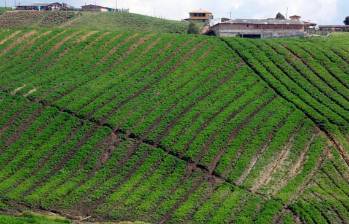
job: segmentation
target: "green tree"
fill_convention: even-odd
[[[199,29],[198,25],[193,22],[189,22],[191,23],[189,24],[187,33],[190,34],[199,34]]]
[[[279,12],[276,16],[276,19],[281,20],[285,20],[286,18],[284,15]]]
[[[349,25],[349,16],[347,16],[344,21],[345,26],[346,25]]]

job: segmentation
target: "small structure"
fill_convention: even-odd
[[[213,19],[213,14],[211,12],[204,10],[203,10],[199,9],[201,10],[196,10],[189,13],[189,18],[184,20],[194,22],[200,22],[209,23],[209,21]]]
[[[54,2],[55,3],[50,3],[48,6],[49,10],[53,11],[57,11],[66,10],[72,9],[72,7],[67,5],[68,4],[64,3]]]
[[[324,32],[349,32],[349,25],[320,25],[319,27],[319,31]]]
[[[263,19],[235,19],[224,22],[221,22],[211,26],[211,32],[218,36],[236,36],[252,38],[263,38],[284,37],[305,36],[305,23],[299,20]]]
[[[110,12],[115,11],[114,9],[107,7],[96,5],[88,4],[90,5],[85,5],[81,7],[82,11],[86,11],[99,12]]]

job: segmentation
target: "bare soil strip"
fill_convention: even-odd
[[[281,120],[280,120],[276,126],[271,132],[268,137],[268,138],[261,148],[260,148],[256,154],[251,160],[250,164],[248,166],[241,175],[235,183],[235,184],[240,185],[241,185],[250,173],[260,158],[268,148],[270,144],[274,138],[277,131],[284,125],[287,120],[288,116],[293,112],[295,112],[292,110],[287,113],[287,115]],[[229,171],[233,168],[234,168],[238,160],[243,152],[238,152],[238,153],[235,160],[232,162],[231,169],[227,169],[227,171]],[[262,123],[259,125],[263,125],[263,121]]]
[[[260,177],[256,180],[251,190],[253,192],[257,191],[260,188],[264,185],[268,184],[271,181],[273,173],[277,171],[282,165],[286,159],[287,159],[291,149],[292,149],[294,140],[299,131],[302,127],[305,124],[303,123],[295,129],[291,135],[288,141],[280,152],[276,157],[273,162],[269,163],[264,169],[261,173]]]
[[[0,52],[0,57],[2,56],[12,49],[17,45],[21,43],[32,36],[38,32],[35,31],[31,31],[27,33],[26,33],[22,36],[13,41],[12,43]]]
[[[209,170],[211,174],[215,169],[216,169],[217,165],[221,158],[225,153],[227,149],[227,148],[230,144],[245,126],[261,111],[269,104],[278,97],[275,95],[268,100],[263,103],[257,107],[255,111],[254,111],[245,118],[243,122],[239,124],[237,128],[232,131],[228,138],[227,142],[226,142],[224,147],[222,147],[220,151],[217,154],[210,165],[209,166]]]
[[[5,38],[0,41],[0,45],[2,45],[6,42],[10,40],[16,36],[18,34],[22,32],[20,31],[15,31],[15,32]]]
[[[286,174],[281,180],[274,188],[273,186],[273,193],[271,194],[275,195],[286,185],[288,181],[298,175],[302,168],[306,159],[306,156],[309,150],[311,145],[317,136],[319,136],[319,133],[314,133],[311,138],[308,142],[305,147],[300,154],[297,160],[290,168],[288,172]]]

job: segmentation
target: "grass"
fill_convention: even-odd
[[[317,39],[251,40],[208,37],[164,33],[160,34],[135,32],[93,31],[86,29],[28,29],[22,30],[2,29],[0,33],[0,156],[0,193],[8,200],[18,201],[28,206],[72,212],[85,217],[90,215],[97,220],[128,221],[140,220],[153,223],[270,223],[280,221],[291,223],[300,220],[304,222],[344,221],[349,219],[346,209],[348,197],[347,174],[348,126],[348,48],[332,45]],[[339,146],[333,147],[334,140]],[[333,195],[328,189],[336,191]]]
[[[45,215],[43,215],[35,213],[25,213],[17,216],[9,215],[1,215],[0,213],[0,223],[3,224],[27,224],[31,223],[42,224],[54,224],[71,223],[70,221],[60,217]]]

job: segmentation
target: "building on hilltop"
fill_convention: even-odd
[[[312,28],[316,26],[316,24],[308,22],[301,21],[301,17],[297,15],[290,16],[290,19],[286,19],[280,12],[275,18],[261,19],[223,19],[219,22],[211,25],[210,30],[207,34],[211,34],[219,36],[236,36],[250,38],[271,38],[286,37],[305,36],[307,30]]]
[[[108,7],[107,7],[96,5],[91,4],[87,5],[81,6],[82,11],[86,11],[99,12],[111,12],[116,10]]]
[[[193,22],[201,22],[208,23],[213,19],[213,15],[212,12],[206,11],[207,10],[203,10],[199,9],[201,10],[196,10],[189,13],[189,18],[185,19],[186,21]]]
[[[300,21],[290,20],[268,19],[235,19],[224,22],[218,23],[214,25],[210,28],[211,32],[218,36],[237,36],[251,38],[269,38],[284,37],[305,36],[305,26],[304,22]]]

